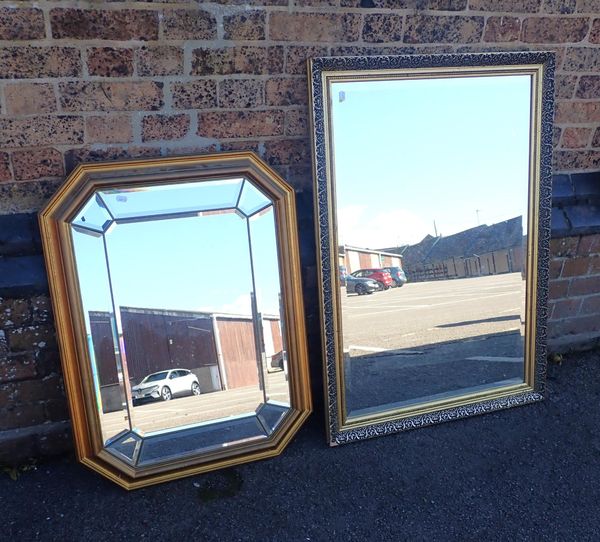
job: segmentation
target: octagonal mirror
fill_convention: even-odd
[[[310,411],[309,387],[292,188],[250,152],[199,157],[163,159],[77,167],[40,216],[65,376],[78,452],[82,461],[125,487],[131,488],[278,454]]]

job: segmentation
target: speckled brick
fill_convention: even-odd
[[[184,83],[171,83],[172,104],[175,109],[199,109],[217,107],[217,86],[214,81],[206,80],[198,80]]]
[[[584,75],[580,77],[575,96],[578,98],[589,99],[594,99],[600,97],[600,76],[596,75]]]
[[[153,147],[133,146],[129,145],[122,147],[113,147],[98,149],[87,147],[72,149],[68,150],[65,154],[65,165],[67,174],[70,173],[79,163],[111,161],[140,158],[147,158],[161,156],[161,148]]]
[[[561,142],[561,147],[570,149],[585,148],[590,141],[592,133],[592,128],[566,127],[563,132]]]
[[[223,152],[236,151],[249,151],[254,152],[258,155],[262,157],[263,153],[261,149],[261,143],[257,141],[250,140],[243,140],[239,141],[233,141],[223,142],[221,145],[221,149]]]
[[[19,79],[53,77],[72,77],[81,75],[81,56],[79,50],[71,47],[35,47],[31,46],[17,47],[10,47],[0,48],[0,78],[9,79]]]
[[[125,48],[101,47],[87,48],[87,59],[88,73],[93,76],[114,77],[120,77],[131,76],[133,73],[133,50]]]
[[[555,122],[562,124],[579,124],[583,123],[587,124],[593,122],[600,122],[600,101],[580,102],[558,101],[556,105]]]
[[[522,27],[522,41],[529,43],[570,43],[582,41],[585,38],[589,28],[589,22],[587,18],[535,17],[531,17],[524,20]]]
[[[600,128],[596,128],[595,132],[593,136],[592,141],[591,143],[592,147],[600,147]]]
[[[571,14],[575,12],[577,0],[544,0],[542,6],[542,11],[546,13],[555,14]]]
[[[163,106],[163,83],[144,81],[110,82],[95,82],[76,81],[59,84],[61,108],[66,111],[115,111],[156,110]]]
[[[593,22],[591,31],[588,39],[590,43],[596,44],[600,43],[600,19],[595,19]]]
[[[556,98],[561,99],[567,99],[572,98],[574,93],[577,82],[577,76],[573,75],[568,75],[560,74],[555,77],[555,94]]]
[[[291,74],[296,74],[305,75],[307,71],[307,60],[311,58],[326,56],[328,56],[328,51],[327,47],[317,46],[288,46],[286,53],[286,73]]]
[[[260,6],[287,6],[290,0],[213,0],[213,2],[217,4],[232,5],[237,5]]]
[[[42,10],[35,8],[2,7],[0,10],[0,40],[7,40],[12,41],[42,39],[45,37],[45,30],[44,19]]]
[[[0,360],[0,383],[3,383],[27,379],[31,379],[37,376],[35,364],[32,355],[22,354],[20,355],[13,355],[4,359]]]
[[[600,0],[577,0],[577,12],[582,13],[588,13],[597,14],[600,10]]]
[[[592,150],[570,150],[568,151],[555,151],[553,156],[554,160],[554,170],[557,172],[564,172],[595,169],[600,169],[600,151]]]
[[[566,71],[596,71],[600,70],[600,48],[590,47],[568,47],[565,54],[564,61],[562,69]]]
[[[190,117],[186,114],[178,114],[174,115],[153,115],[145,116],[142,121],[142,141],[173,140],[181,139],[186,136],[189,131],[190,125]]]
[[[55,332],[52,326],[48,325],[38,325],[34,326],[22,327],[10,330],[7,334],[7,338],[10,351],[16,353],[22,351],[29,351],[35,348],[56,348],[56,339]]]
[[[220,107],[233,108],[251,108],[263,105],[264,101],[263,95],[264,93],[264,85],[263,81],[250,79],[229,79],[219,83],[219,89],[218,98]]]
[[[410,9],[454,11],[461,11],[467,8],[467,0],[341,0],[341,7],[348,7],[384,8],[395,9],[403,9],[408,8]]]
[[[561,128],[557,126],[553,126],[553,130],[552,143],[553,148],[557,148],[559,146],[560,138],[562,133],[562,129]]]
[[[15,83],[11,84],[7,84],[4,91],[6,106],[6,110],[9,115],[24,115],[55,112],[57,108],[56,99],[53,86],[48,83]]]
[[[280,111],[269,110],[267,111],[243,111],[209,112],[200,112],[198,116],[198,135],[203,137],[226,138],[238,138],[282,135],[284,127],[284,113]]]
[[[183,64],[184,60],[183,55],[183,49],[175,46],[159,46],[155,47],[143,47],[137,53],[138,76],[154,76],[177,75],[183,74]]]
[[[125,114],[118,114],[114,115],[110,115],[90,116],[85,119],[85,141],[88,143],[127,143],[133,141],[133,136],[132,121],[130,116]]]
[[[269,36],[272,40],[283,41],[316,42],[350,42],[359,40],[361,29],[361,16],[356,14],[322,13],[293,13],[281,11],[275,11],[270,13],[269,26]]]
[[[371,14],[365,16],[362,37],[365,42],[378,43],[401,41],[402,37],[404,16],[386,13],[384,14]]]
[[[294,109],[286,111],[285,116],[285,134],[289,136],[308,136],[308,114],[305,109],[299,110]]]
[[[62,181],[55,179],[29,181],[25,183],[18,181],[6,182],[0,183],[0,213],[6,214],[38,212],[51,196],[55,193]]]
[[[12,153],[12,162],[15,180],[27,180],[38,179],[48,177],[62,177],[64,174],[63,156],[61,152],[53,148],[43,148],[27,149],[29,150],[16,151]]]
[[[271,78],[266,82],[265,91],[267,105],[305,105],[308,101],[307,82],[305,77],[296,77],[294,78]]]
[[[486,24],[484,32],[484,41],[489,42],[509,42],[519,40],[521,29],[521,20],[516,17],[505,16],[495,17],[493,16],[488,18]]]
[[[479,42],[482,35],[484,24],[484,18],[477,16],[449,16],[427,15],[411,15],[407,17],[407,26],[404,38],[404,41],[408,43],[470,43]]]
[[[0,152],[0,182],[12,180],[12,174],[10,168],[10,162],[8,153]]]
[[[0,145],[7,147],[16,147],[46,145],[50,142],[54,144],[74,144],[83,143],[84,128],[82,118],[78,116],[59,115],[57,116],[47,116],[29,117],[22,119],[6,119],[0,118]]]
[[[534,13],[539,11],[541,3],[541,0],[469,0],[469,9],[476,10],[498,12],[513,12]]]
[[[128,9],[116,10],[82,9],[72,8],[55,8],[50,11],[50,19],[53,38],[66,38],[87,40],[92,39],[100,39],[120,41],[133,40],[158,40],[159,17],[157,11]]]
[[[216,20],[209,12],[197,9],[191,10],[180,9],[176,10],[167,10],[164,12],[163,25],[165,39],[171,39],[184,40],[188,39],[199,40],[211,40],[217,38],[216,27]]]
[[[202,48],[193,50],[192,65],[192,75],[219,75],[242,74],[265,75],[282,73],[284,64],[284,48],[279,46],[273,47],[240,46],[225,48]]]
[[[227,15],[223,17],[224,38],[228,40],[265,40],[266,11],[245,11],[231,15]]]
[[[280,139],[274,140],[266,141],[264,145],[265,150],[264,157],[267,162],[271,165],[288,165],[305,164],[310,163],[310,144],[308,140],[304,139]]]

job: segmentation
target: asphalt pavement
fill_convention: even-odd
[[[2,539],[21,541],[127,541],[134,540],[255,541],[438,541],[524,540],[539,541],[594,541],[600,539],[600,352],[568,355],[561,365],[549,366],[548,398],[540,403],[334,448],[326,447],[322,413],[313,415],[280,457],[128,492],[92,472],[68,456],[20,471],[15,481],[5,472],[0,478],[0,506],[3,518]]]

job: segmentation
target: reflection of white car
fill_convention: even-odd
[[[174,369],[159,372],[148,375],[137,385],[131,388],[132,394],[132,398],[134,405],[145,399],[160,399],[164,401],[170,400],[173,396],[187,394],[200,395],[201,391],[197,377],[187,369]]]

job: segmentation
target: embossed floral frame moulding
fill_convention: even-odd
[[[551,171],[554,98],[554,52],[506,52],[490,53],[397,56],[327,57],[310,59],[308,63],[311,108],[313,165],[315,180],[316,239],[319,265],[319,289],[328,441],[333,446],[530,403],[541,400],[544,394],[546,365],[546,334],[551,203]],[[530,73],[532,78],[531,104],[528,221],[526,319],[524,383],[520,386],[457,397],[452,400],[424,403],[412,408],[380,412],[373,416],[354,420],[346,414],[341,396],[344,383],[341,340],[341,310],[335,207],[335,182],[333,178],[333,157],[330,108],[326,106],[332,81],[346,81],[435,76],[458,77],[479,72],[483,74]]]

